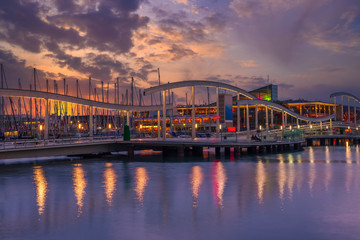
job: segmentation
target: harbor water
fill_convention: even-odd
[[[359,146],[337,147],[309,147],[299,152],[275,154],[233,156],[217,158],[213,152],[204,152],[203,158],[185,157],[180,159],[164,158],[159,154],[146,152],[135,156],[135,161],[128,162],[114,158],[106,158],[87,160],[81,159],[28,164],[0,166],[0,239],[162,239],[360,239],[360,153]]]

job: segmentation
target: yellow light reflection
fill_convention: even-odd
[[[297,164],[296,180],[297,188],[300,192],[301,187],[303,183],[303,169],[304,165],[302,164]],[[297,163],[302,163],[302,159],[300,154],[296,156],[297,160]]]
[[[351,166],[352,164],[352,155],[350,145],[349,147],[348,142],[346,142],[346,156],[345,154],[346,162],[346,183],[345,181],[346,187],[346,191],[349,192],[350,192],[353,175],[353,166]]]
[[[87,183],[85,176],[85,173],[83,169],[81,164],[74,164],[73,175],[73,183],[74,193],[76,198],[78,209],[78,214],[79,216],[82,212],[82,210],[84,203],[84,197],[86,193],[85,191]]]
[[[33,174],[34,182],[36,186],[37,200],[38,211],[39,215],[42,215],[44,211],[45,207],[47,194],[48,190],[48,184],[46,180],[43,168],[40,166],[35,166],[33,169]]]
[[[289,193],[289,198],[292,199],[293,189],[295,181],[295,166],[293,162],[294,161],[289,161],[288,166],[288,174],[287,185]],[[291,154],[289,157],[290,158]]]
[[[135,191],[137,195],[137,198],[141,205],[143,204],[143,200],[146,186],[147,186],[149,178],[146,169],[142,167],[137,167],[136,170],[135,176],[136,184]]]
[[[213,174],[214,180],[213,178],[214,184],[214,193],[217,201],[217,205],[222,208],[223,206],[223,195],[226,184],[227,178],[225,169],[222,163],[220,162],[214,162],[214,176]]]
[[[328,188],[330,181],[332,177],[332,169],[331,160],[330,151],[328,146],[326,146],[325,149],[325,156],[326,160],[325,171],[325,176],[324,180],[325,184],[325,191],[328,191]]]
[[[297,156],[297,161],[298,163],[302,163],[302,159],[300,154],[298,155]]]
[[[284,158],[282,155],[279,155],[279,164],[278,169],[279,167],[278,175],[278,179],[279,193],[279,197],[282,201],[284,197],[284,189],[286,181],[286,171],[285,167]]]
[[[264,199],[263,194],[264,196],[264,189],[266,181],[266,171],[264,165],[260,160],[257,164],[256,175],[257,191],[257,195],[259,203],[259,204],[263,204]]]
[[[192,187],[193,205],[193,207],[197,207],[198,200],[200,187],[202,183],[203,179],[203,175],[202,168],[199,166],[193,166],[192,169],[192,173],[190,179]]]
[[[315,162],[314,151],[312,147],[309,147],[309,158],[310,162],[309,167],[309,182],[308,180],[310,194],[312,195],[313,190],[313,186],[316,178],[316,171]]]
[[[325,160],[327,164],[329,164],[331,160],[330,151],[328,146],[326,146],[325,149],[325,157],[326,159]]]
[[[310,163],[314,163],[315,162],[314,151],[313,147],[309,147],[309,159]]]
[[[345,155],[346,159],[346,163],[348,164],[352,164],[352,154],[350,146],[349,147],[348,142],[346,142],[346,157]]]
[[[113,196],[116,189],[117,176],[113,168],[113,164],[111,163],[106,163],[106,168],[103,175],[104,177],[104,185],[106,200],[109,206],[113,205],[112,204]]]

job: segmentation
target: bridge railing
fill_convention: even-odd
[[[77,137],[61,138],[57,139],[41,140],[32,140],[14,139],[10,141],[4,141],[0,142],[0,149],[4,150],[9,149],[14,149],[41,147],[59,145],[80,144],[92,143],[97,142],[102,142],[118,140],[123,139],[116,136],[96,136],[94,137],[83,137],[79,138]]]
[[[267,130],[259,131],[253,130],[249,132],[249,135],[246,131],[226,133],[221,133],[220,136],[221,142],[277,142],[281,142],[300,141],[304,139],[304,134],[303,130],[294,129],[288,130],[284,130],[277,129],[273,130]]]

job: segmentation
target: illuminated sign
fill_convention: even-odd
[[[228,132],[236,132],[236,127],[228,127]]]

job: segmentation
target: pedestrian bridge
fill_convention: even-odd
[[[129,126],[135,119],[140,118],[138,113],[155,111],[157,114],[157,137],[165,140],[169,132],[167,122],[171,122],[172,116],[169,111],[174,108],[173,103],[167,103],[166,98],[166,91],[190,86],[192,89],[191,120],[191,137],[196,139],[195,106],[195,87],[211,87],[216,88],[216,136],[218,139],[221,132],[221,128],[219,118],[219,89],[223,89],[234,93],[237,100],[235,104],[237,133],[243,132],[246,133],[248,138],[251,130],[262,130],[259,124],[258,105],[265,108],[265,116],[262,120],[265,124],[264,130],[268,131],[274,129],[288,129],[294,127],[304,127],[313,125],[318,122],[319,126],[328,124],[331,129],[334,122],[346,122],[354,131],[358,131],[356,109],[356,103],[360,103],[359,98],[351,94],[343,92],[334,93],[330,95],[334,100],[334,112],[324,117],[310,117],[299,114],[277,103],[258,99],[250,93],[242,89],[232,85],[219,82],[200,80],[190,80],[165,84],[145,89],[143,92],[146,97],[153,93],[162,92],[162,100],[161,105],[141,105],[141,100],[139,105],[119,104],[119,101],[106,101],[91,100],[91,95],[88,99],[50,92],[36,91],[30,90],[1,88],[0,91],[1,100],[5,103],[7,98],[10,106],[4,106],[0,120],[0,126],[3,132],[8,128],[13,131],[21,127],[21,110],[19,116],[15,113],[15,108],[20,109],[30,105],[30,113],[25,109],[27,121],[32,123],[34,129],[38,129],[43,123],[44,131],[43,137],[45,140],[49,139],[49,124],[52,123],[52,129],[56,127],[61,130],[69,127],[61,123],[69,121],[70,116],[63,115],[59,116],[55,115],[50,116],[49,111],[49,101],[70,103],[77,106],[85,106],[88,110],[86,114],[88,114],[87,121],[89,136],[93,138],[96,127],[96,122],[98,117],[105,113],[102,110],[109,110],[103,117],[109,123],[113,123],[111,112],[126,114],[126,122]],[[349,103],[351,98],[354,102],[353,113],[350,114],[350,105],[348,103],[347,120],[344,119],[343,97],[347,97]],[[240,108],[246,106],[246,131],[241,131],[240,112]],[[281,112],[281,121],[276,123],[274,121],[274,112]],[[41,101],[31,103],[25,103],[24,98],[36,99],[40,99]],[[249,106],[255,106],[255,114],[250,117],[249,110]],[[255,129],[250,129],[250,121],[255,122]],[[342,101],[340,106],[336,101],[336,97],[341,97]],[[296,119],[296,124],[288,122],[288,118]],[[338,105],[341,107],[341,113],[336,110]],[[18,98],[18,105],[17,105],[13,98]],[[247,98],[246,100],[240,100],[240,96]],[[5,114],[6,108],[10,113]],[[41,107],[45,110],[41,113]],[[115,127],[119,130],[119,124]],[[353,121],[351,122],[351,116],[353,116]],[[90,88],[88,92],[93,92]],[[95,109],[100,110],[95,113]],[[162,122],[160,117],[162,114]],[[72,118],[77,120],[80,118]],[[92,99],[97,99],[96,96]]]

